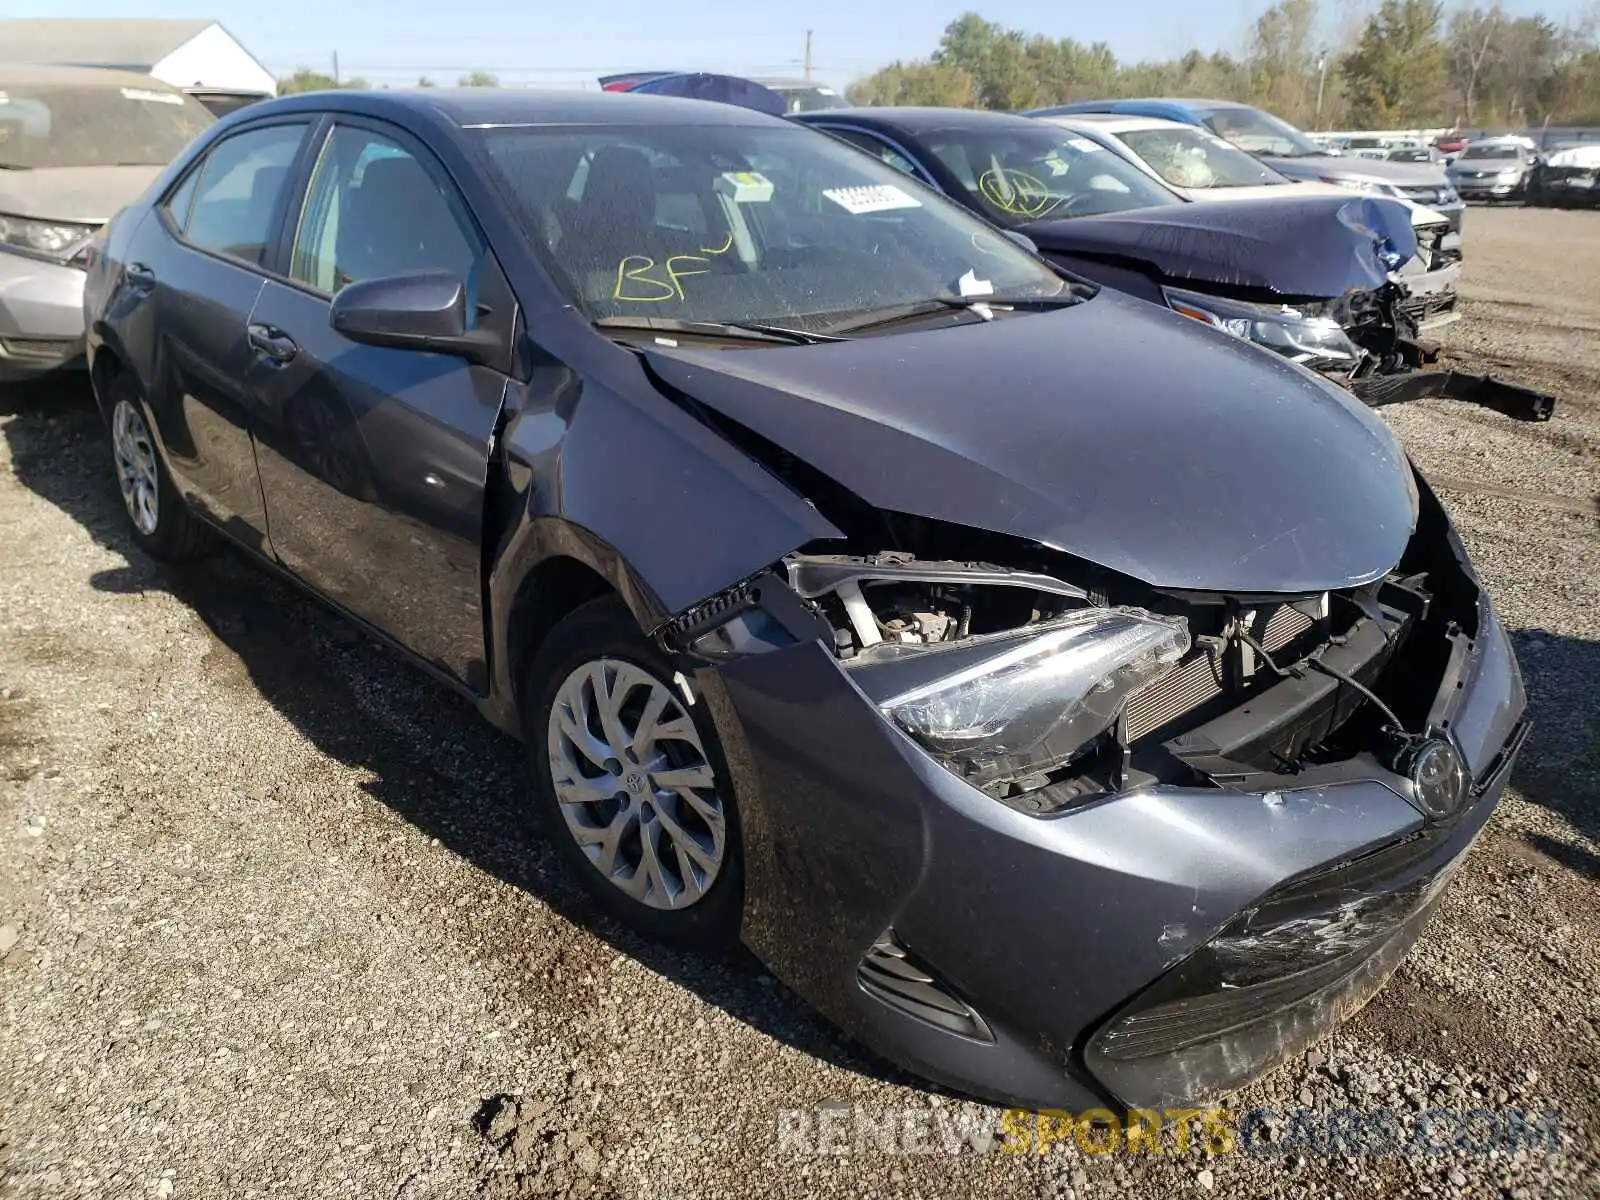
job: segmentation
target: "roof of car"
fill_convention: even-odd
[[[1034,118],[1069,128],[1076,126],[1108,133],[1115,133],[1138,130],[1170,128],[1194,131],[1194,127],[1184,123],[1158,117],[1119,113],[1112,114],[1094,113],[1090,114],[1064,114]]]
[[[876,124],[916,133],[955,128],[967,129],[1016,127],[1037,124],[1031,119],[1015,114],[990,111],[944,107],[902,107],[884,106],[830,109],[794,115],[791,119],[806,123],[847,121],[867,125]]]
[[[138,88],[142,90],[179,93],[177,89],[146,74],[94,67],[82,67],[33,64],[0,64],[0,88],[51,85],[56,86],[116,88]]]
[[[400,109],[438,117],[463,128],[484,126],[679,125],[724,126],[789,124],[784,120],[735,105],[649,94],[503,88],[472,88],[450,89],[421,88],[301,93],[240,110],[255,118],[274,110],[350,108],[375,114]]]
[[[1178,98],[1147,97],[1143,98],[1107,99],[1080,101],[1033,110],[1033,115],[1081,115],[1088,112],[1125,113],[1143,113],[1154,116],[1170,114],[1185,118],[1191,123],[1203,113],[1218,109],[1247,109],[1253,106],[1241,102],[1198,98]]]
[[[835,90],[829,84],[816,80],[808,80],[803,78],[779,76],[763,76],[758,75],[747,77],[755,82],[771,88],[800,89],[806,88],[821,89],[831,91]]]

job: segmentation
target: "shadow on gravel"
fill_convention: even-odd
[[[1600,641],[1572,638],[1533,629],[1510,633],[1523,672],[1529,700],[1528,713],[1536,726],[1516,765],[1511,785],[1525,798],[1562,816],[1581,837],[1600,843],[1600,675]],[[1600,857],[1581,847],[1562,843],[1541,834],[1527,837],[1536,848],[1575,871],[1600,879]]]
[[[200,563],[172,568],[151,562],[128,539],[100,419],[86,388],[57,388],[16,402],[0,431],[10,448],[15,478],[79,522],[103,545],[129,561],[92,577],[92,587],[113,593],[168,592],[195,612],[226,651],[206,659],[214,683],[256,690],[326,755],[376,776],[362,786],[375,798],[473,865],[543,901],[568,920],[760,1031],[817,1058],[859,1073],[922,1088],[930,1087],[853,1045],[774,980],[744,951],[720,958],[687,955],[637,937],[600,913],[561,874],[562,866],[533,828],[523,803],[524,769],[520,746],[488,725],[465,700],[421,674],[332,611],[235,553],[221,552]],[[512,944],[480,926],[470,927],[485,952],[523,980],[532,1005],[558,1006],[596,962],[593,953],[569,942],[555,947]],[[529,969],[541,963],[544,978]]]

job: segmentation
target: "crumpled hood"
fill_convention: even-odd
[[[1408,206],[1394,199],[1344,195],[1153,207],[1100,216],[1035,222],[1019,228],[1043,250],[1083,256],[1133,259],[1150,264],[1169,280],[1268,290],[1284,296],[1329,298],[1382,286],[1392,268],[1416,255],[1416,238]]]
[[[121,209],[139,197],[147,187],[165,168],[160,165],[60,167],[0,172],[0,212],[47,221],[99,224],[109,220]]]
[[[1557,168],[1575,168],[1589,170],[1600,169],[1600,143],[1588,145],[1563,147],[1547,153],[1542,158],[1544,165]]]
[[[876,507],[1008,534],[1051,546],[1160,587],[1257,593],[1309,593],[1376,580],[1397,564],[1415,523],[1415,500],[1406,459],[1384,424],[1340,390],[1280,357],[1138,300],[1104,289],[1094,299],[1069,309],[808,346],[737,350],[648,347],[643,353],[660,380],[785,449]]]

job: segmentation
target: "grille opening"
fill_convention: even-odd
[[[1198,643],[1176,670],[1131,698],[1125,716],[1125,739],[1130,745],[1147,739],[1156,740],[1240,703],[1239,689],[1229,689],[1224,658],[1211,646]],[[1279,662],[1297,660],[1323,640],[1325,621],[1307,612],[1303,605],[1283,604],[1257,611],[1250,634]]]
[[[946,1032],[975,1041],[994,1043],[994,1035],[985,1019],[939,978],[933,970],[909,952],[890,928],[879,937],[863,956],[857,970],[858,983],[864,992],[897,1011]]]
[[[1290,785],[1305,773],[1364,756],[1382,758],[1394,747],[1389,722],[1359,686],[1336,681],[1340,671],[1386,698],[1398,685],[1431,696],[1441,675],[1416,668],[1430,656],[1416,654],[1414,644],[1432,603],[1424,574],[1390,576],[1367,587],[1245,610],[1245,601],[1237,602],[1234,624],[1220,617],[1211,627],[1213,634],[1196,636],[1196,649],[1177,669],[1133,698],[1120,726],[1124,786],[1162,783],[1253,791]],[[1267,653],[1258,655],[1237,633],[1242,624]],[[1286,675],[1280,676],[1265,662],[1269,656]],[[1329,671],[1318,670],[1307,659],[1327,663]]]

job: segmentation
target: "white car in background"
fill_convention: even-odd
[[[1329,183],[1292,180],[1206,128],[1158,118],[1113,114],[1076,114],[1037,117],[1116,152],[1190,201],[1220,202],[1349,193],[1353,190]],[[1410,209],[1419,253],[1400,268],[1415,304],[1419,329],[1432,330],[1457,319],[1456,291],[1461,261],[1461,239],[1445,214],[1395,196]]]

